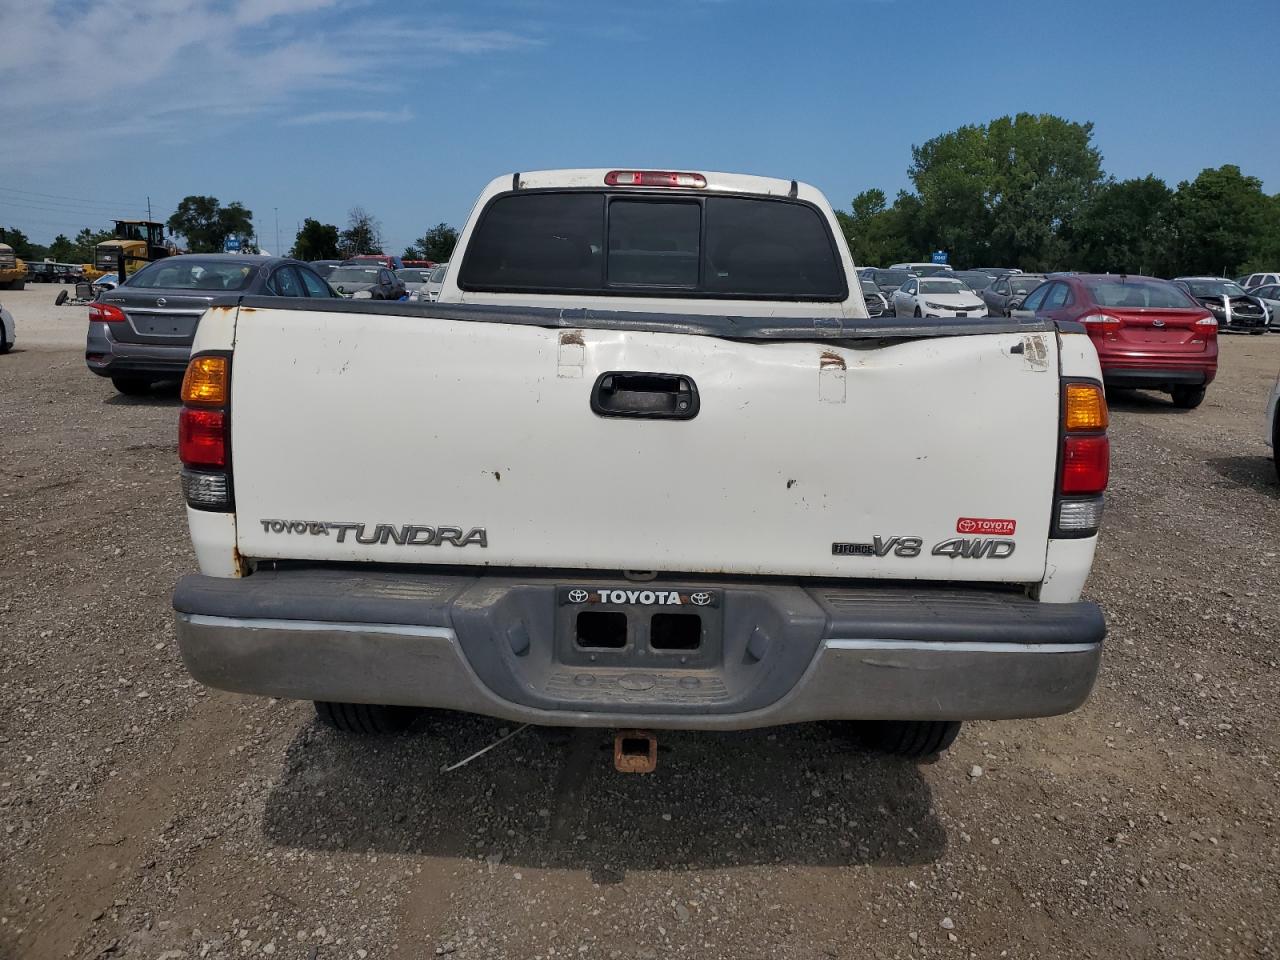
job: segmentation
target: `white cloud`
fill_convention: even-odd
[[[403,122],[412,118],[405,109],[344,109],[334,101],[352,95],[399,99],[404,68],[450,62],[457,57],[494,54],[538,44],[538,39],[506,30],[474,29],[437,19],[428,27],[401,6],[385,13],[369,4],[337,0],[98,0],[72,10],[36,0],[0,0],[0,128],[12,149],[4,151],[0,167],[19,169],[74,151],[78,156],[116,139],[150,137],[152,144],[211,138],[248,118],[267,115],[298,126],[356,120]]]
[[[413,114],[406,106],[397,111],[376,110],[320,111],[289,118],[284,122],[288,125],[300,126],[333,123],[360,122],[378,122],[399,123],[410,122],[413,118]]]

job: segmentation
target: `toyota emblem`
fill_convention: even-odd
[[[574,589],[568,592],[568,599],[573,603],[583,603],[588,597],[588,591],[581,589]]]
[[[696,605],[703,606],[710,604],[712,601],[712,595],[707,592],[695,592],[690,595],[691,602]]]

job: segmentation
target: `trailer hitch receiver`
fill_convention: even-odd
[[[623,773],[651,773],[655,770],[657,762],[657,737],[652,731],[642,730],[621,730],[616,732],[614,744],[614,766],[617,771]]]

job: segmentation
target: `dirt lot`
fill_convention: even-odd
[[[212,693],[190,682],[176,655],[167,597],[176,578],[194,567],[176,483],[173,395],[125,400],[82,366],[83,308],[53,308],[48,287],[0,295],[19,320],[19,346],[0,365],[0,713],[0,956],[15,958],[363,958],[445,956],[464,958],[1273,957],[1280,949],[1279,609],[1280,489],[1261,438],[1261,408],[1280,363],[1280,336],[1224,338],[1222,372],[1201,409],[1184,414],[1153,394],[1113,397],[1115,465],[1106,527],[1089,594],[1103,604],[1112,630],[1103,674],[1091,702],[1075,715],[1044,721],[968,725],[949,754],[925,767],[871,756],[822,726],[729,735],[668,735],[657,775],[626,778],[611,771],[604,732],[530,731],[451,775],[437,771],[492,740],[505,725],[476,717],[425,723],[414,735],[370,742],[319,729],[309,705]]]

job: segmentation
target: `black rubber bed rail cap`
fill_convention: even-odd
[[[271,297],[244,297],[241,310],[268,309],[414,317],[572,329],[594,329],[685,334],[749,340],[815,340],[910,339],[997,334],[1052,332],[1058,328],[1052,321],[999,318],[910,318],[770,317],[548,308],[475,304],[464,304]]]

